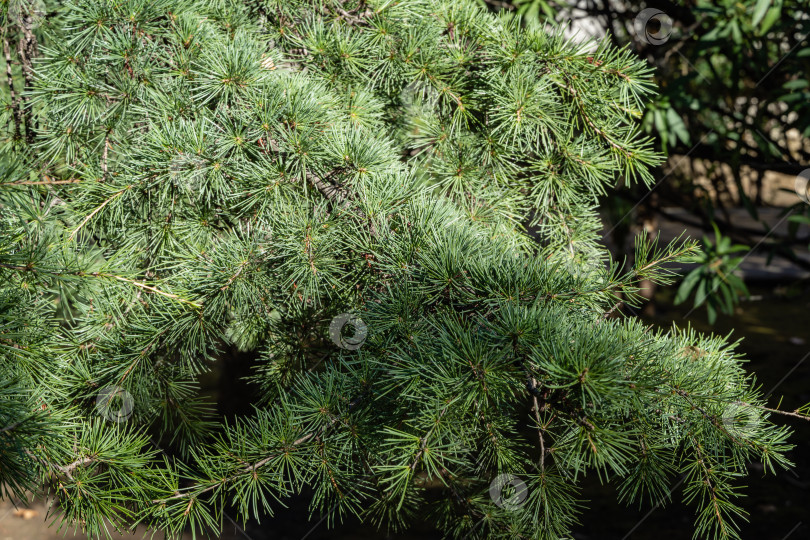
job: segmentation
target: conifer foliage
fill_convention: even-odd
[[[776,425],[733,347],[720,338],[687,331],[659,332],[616,313],[620,302],[635,303],[640,280],[667,283],[673,275],[666,265],[694,254],[691,241],[662,247],[640,240],[633,268],[617,266],[600,245],[597,199],[619,181],[651,183],[650,166],[660,162],[636,124],[653,89],[648,68],[624,51],[602,44],[594,51],[564,40],[558,32],[494,16],[465,0],[75,0],[56,3],[16,0],[4,5],[3,36],[7,70],[0,180],[0,497],[25,497],[28,489],[54,498],[63,526],[78,526],[93,537],[140,524],[175,535],[185,530],[218,531],[227,511],[246,519],[281,511],[291,495],[307,495],[313,516],[334,524],[352,515],[382,530],[401,530],[426,512],[449,538],[569,538],[589,496],[578,487],[587,474],[615,483],[623,501],[651,505],[666,499],[679,476],[685,479],[685,499],[696,508],[696,537],[735,538],[744,515],[735,502],[748,460],[764,461],[767,470],[787,466],[788,429]],[[236,349],[254,357],[252,414],[222,419],[200,379]]]

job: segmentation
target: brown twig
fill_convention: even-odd
[[[8,28],[4,28],[3,49],[6,65],[6,70],[7,82],[10,93],[10,100],[15,126],[15,138],[19,138],[21,134],[21,127],[23,120],[19,100],[14,89],[14,83],[12,71],[12,63],[10,51],[10,46],[8,38]]]

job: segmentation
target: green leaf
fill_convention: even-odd
[[[713,305],[711,303],[707,304],[707,308],[708,320],[709,324],[713,324],[716,320],[717,316],[717,312]]]
[[[810,225],[810,216],[800,215],[793,215],[789,217],[788,216],[788,221],[793,222],[795,222],[801,224],[806,224]]]
[[[730,274],[726,277],[729,283],[739,295],[746,297],[750,295],[745,282],[735,274]]]
[[[676,110],[670,107],[667,111],[667,120],[671,130],[684,144],[690,144],[690,134],[683,120]]]
[[[708,282],[704,279],[699,282],[694,302],[694,306],[698,307],[704,303],[706,299],[708,293],[707,288]]]
[[[783,0],[776,0],[773,7],[768,10],[767,14],[764,18],[760,27],[759,31],[760,35],[764,35],[773,25],[781,16],[781,11]]]
[[[737,20],[733,20],[729,23],[730,29],[731,27],[732,38],[735,43],[739,45],[743,43],[742,33]]]
[[[810,86],[810,82],[806,79],[799,78],[786,82],[783,86],[784,89],[792,91],[801,89],[806,88]]]
[[[772,4],[772,0],[758,0],[756,4],[753,12],[752,21],[752,26],[756,27],[764,17],[766,13]]]
[[[677,305],[683,303],[691,294],[694,287],[701,276],[702,268],[695,268],[686,276],[679,286],[674,302]]]

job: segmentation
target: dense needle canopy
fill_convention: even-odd
[[[21,58],[10,74],[16,90],[5,94],[0,184],[0,497],[23,496],[25,489],[49,490],[65,521],[95,535],[139,523],[175,534],[186,528],[220,530],[225,511],[244,519],[281,511],[292,494],[306,493],[315,519],[326,514],[331,525],[351,514],[382,529],[401,529],[426,512],[445,534],[459,538],[569,538],[589,498],[578,486],[588,473],[617,484],[621,500],[650,505],[669,498],[670,485],[685,477],[685,499],[697,509],[696,537],[736,537],[742,512],[734,502],[748,460],[785,468],[788,430],[773,423],[740,358],[723,338],[684,331],[659,332],[632,318],[614,318],[619,302],[636,303],[639,281],[669,282],[671,264],[695,252],[691,241],[660,246],[641,238],[632,268],[614,264],[600,242],[597,198],[621,181],[653,183],[649,168],[660,161],[636,124],[653,89],[649,69],[624,50],[566,42],[559,32],[488,14],[471,1],[447,0],[72,0],[24,17],[6,11],[4,38]],[[250,415],[222,419],[199,381],[236,350],[254,358]],[[526,484],[526,499],[511,505],[490,494],[500,474],[512,474]]]

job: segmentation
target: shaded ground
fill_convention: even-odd
[[[53,514],[46,519],[48,508],[46,502],[39,500],[26,507],[15,507],[12,501],[4,500],[0,502],[0,540],[59,540],[67,538],[87,538],[80,533],[74,534],[73,530],[63,529],[59,531],[56,526],[47,526],[55,520]],[[136,535],[128,535],[112,534],[111,539],[116,540],[143,538],[143,529]],[[163,540],[164,536],[156,533],[153,540]],[[185,535],[190,539],[191,535]]]

